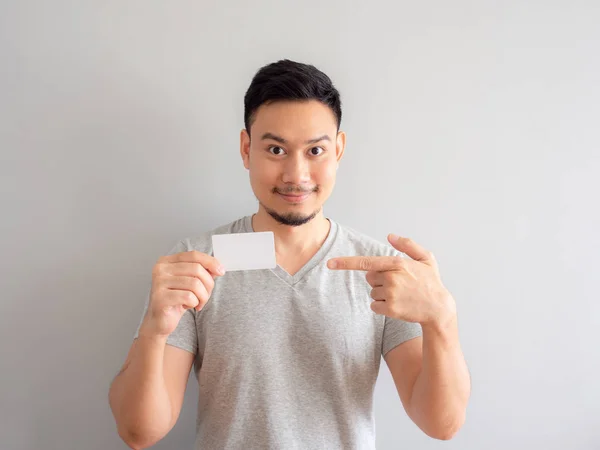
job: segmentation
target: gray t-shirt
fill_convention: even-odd
[[[373,394],[382,356],[397,345],[421,335],[421,325],[388,318],[371,312],[370,287],[362,271],[332,271],[325,266],[329,258],[341,256],[368,255],[400,255],[396,249],[330,220],[331,228],[323,246],[293,277],[278,265],[275,269],[230,272],[217,279],[211,297],[202,311],[188,310],[166,342],[195,354],[194,370],[199,383],[196,449],[375,449],[375,428],[373,410]],[[170,253],[195,250],[212,255],[212,234],[252,232],[252,216],[247,216],[193,239],[182,240]]]

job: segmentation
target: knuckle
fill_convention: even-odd
[[[163,268],[163,264],[161,260],[159,260],[153,267],[152,272],[152,276],[154,277],[158,277],[162,274]]]
[[[198,300],[197,296],[192,292],[189,291],[185,291],[186,299],[188,302],[188,303],[193,305],[197,304]]]
[[[395,274],[391,272],[385,272],[383,275],[385,283],[389,285],[389,284],[393,285],[397,282]]]
[[[151,287],[151,295],[155,296],[164,294],[163,293],[164,290],[165,292],[164,284],[163,280],[161,278],[157,278],[153,280]]]
[[[386,290],[386,298],[393,302],[395,302],[397,294],[397,287],[395,286],[389,286]]]
[[[197,263],[193,263],[194,265],[194,276],[197,277],[201,277],[205,271],[201,264]]]
[[[192,278],[192,287],[195,291],[202,292],[203,288],[204,290],[204,285],[201,280],[200,280],[197,278]]]
[[[163,289],[164,291],[162,284],[159,280],[154,280],[151,287],[151,298],[154,298],[163,295]]]
[[[214,287],[215,283],[213,278],[212,277],[208,277],[207,280],[204,284],[208,294],[210,295]]]
[[[153,275],[153,281],[152,279],[153,285],[158,289],[156,290],[161,289],[165,285],[166,281],[165,277],[160,273],[156,273],[158,274]]]
[[[201,282],[200,285],[199,291],[201,295],[201,298],[206,300],[210,294],[211,291],[210,290],[205,284]]]
[[[359,268],[362,270],[370,270],[370,269],[372,266],[372,257],[364,257],[359,260]]]

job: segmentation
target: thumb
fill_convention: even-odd
[[[430,265],[434,265],[435,262],[432,254],[427,250],[409,238],[401,237],[394,234],[388,234],[388,240],[395,249],[407,255],[414,260]]]
[[[406,239],[398,235],[391,233],[387,237],[390,244],[397,250],[404,253],[408,245],[408,239]]]

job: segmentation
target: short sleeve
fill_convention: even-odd
[[[420,324],[391,318],[386,316],[385,318],[382,343],[382,355],[385,356],[385,354],[397,346],[411,339],[422,336],[422,329]]]
[[[183,315],[177,327],[167,338],[167,344],[183,349],[196,355],[198,348],[198,341],[196,323],[195,310],[189,308]],[[140,328],[148,309],[150,297],[150,289],[148,289],[142,314],[136,331],[134,335],[134,339],[138,338]],[[188,251],[188,246],[186,241],[180,241],[168,254],[173,254]]]

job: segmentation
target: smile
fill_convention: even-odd
[[[287,194],[278,193],[281,197],[283,199],[287,202],[292,203],[300,203],[307,199],[310,195],[312,193],[308,192],[307,193],[299,194]]]

